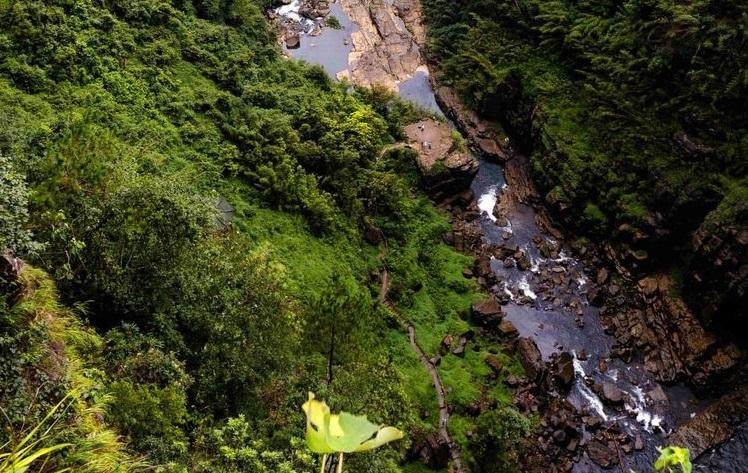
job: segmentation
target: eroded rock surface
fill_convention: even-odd
[[[732,437],[739,423],[748,419],[748,385],[724,396],[686,423],[680,426],[669,439],[673,445],[679,445],[689,449],[693,459],[697,458],[710,449],[719,445]]]
[[[383,0],[340,0],[340,4],[359,29],[351,35],[353,48],[349,56],[349,69],[338,74],[338,78],[347,78],[356,84],[366,86],[378,84],[396,92],[400,81],[410,79],[419,67],[426,72],[416,40],[398,15],[398,9]],[[415,24],[414,16],[411,16],[411,23]],[[420,17],[420,9],[417,13]]]
[[[405,126],[405,133],[408,138],[409,145],[418,153],[418,165],[428,186],[434,188],[460,190],[468,187],[472,178],[478,170],[478,162],[472,155],[457,145],[453,138],[451,129],[447,123],[431,119],[425,119]]]

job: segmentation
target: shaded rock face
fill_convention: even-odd
[[[496,130],[500,128],[494,123],[488,122],[479,117],[476,112],[465,107],[462,101],[455,91],[448,87],[442,86],[435,88],[435,98],[441,107],[467,136],[470,141],[486,156],[503,162],[508,160],[510,156],[499,143],[507,144],[507,137],[499,136]]]
[[[409,456],[413,459],[418,459],[425,465],[430,468],[436,470],[443,469],[448,466],[450,456],[449,449],[449,445],[435,432],[422,437],[416,438],[413,442]]]
[[[705,323],[738,327],[748,321],[746,307],[748,307],[748,223],[721,226],[711,230],[705,224],[695,232],[690,243],[695,255],[687,272],[684,295],[691,306],[695,308]],[[748,221],[748,209],[743,216],[743,222]]]
[[[748,420],[748,386],[743,386],[737,390],[725,395],[689,421],[679,427],[672,435],[669,440],[671,444],[685,447],[690,450],[692,458],[696,459],[701,455],[732,437],[740,423]]]
[[[448,124],[431,119],[426,119],[407,125],[404,130],[409,144],[418,154],[417,163],[426,184],[432,190],[462,190],[468,187],[473,177],[478,172],[478,162],[472,155],[465,150],[459,149],[453,140],[452,131]]]
[[[23,262],[9,253],[5,253],[0,256],[0,281],[11,282],[16,281],[23,267]]]
[[[734,344],[718,341],[715,335],[705,330],[701,322],[682,300],[673,294],[672,282],[667,275],[657,275],[641,278],[636,284],[633,294],[618,294],[622,289],[607,281],[607,272],[598,275],[598,279],[606,282],[590,292],[591,298],[602,304],[601,313],[610,332],[614,333],[618,341],[618,347],[613,354],[624,359],[632,356],[634,348],[643,354],[645,368],[663,382],[670,382],[686,378],[692,386],[699,389],[705,389],[716,383],[728,386],[732,381],[728,374],[735,372],[745,354]],[[617,289],[613,295],[610,290],[614,285]]]

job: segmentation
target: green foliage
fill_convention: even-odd
[[[266,439],[258,437],[243,414],[238,417],[229,418],[222,425],[211,430],[204,440],[206,459],[200,461],[196,467],[195,472],[222,472],[233,473],[246,472],[269,473],[305,473],[313,470],[313,459],[303,446],[303,441],[296,439],[292,440],[290,450],[275,450],[271,444]]]
[[[3,387],[0,391],[0,402],[6,424],[0,435],[4,452],[12,455],[0,459],[9,468],[8,463],[21,462],[34,453],[45,453],[40,459],[50,471],[63,470],[80,471],[86,473],[120,471],[124,472],[135,471],[142,465],[127,454],[121,441],[101,420],[104,407],[109,399],[101,393],[102,373],[96,369],[94,362],[101,348],[101,338],[80,323],[76,313],[60,303],[53,281],[42,271],[26,264],[16,287],[11,289],[15,296],[12,303],[8,304],[10,293],[0,292],[0,380]],[[65,444],[64,455],[59,454],[60,446]],[[37,426],[30,431],[23,429],[30,425]]]
[[[56,422],[53,418],[56,412],[61,408],[65,409],[68,396],[66,396],[48,412],[46,416],[17,442],[10,440],[0,447],[0,473],[25,473],[36,464],[38,470],[44,470],[50,456],[54,453],[70,447],[69,443],[60,443],[45,447],[39,446],[47,442],[50,433]],[[56,473],[69,472],[69,468],[55,470]]]
[[[311,389],[347,411],[368,411],[374,422],[433,428],[434,420],[419,419],[420,405],[435,406],[428,377],[386,310],[375,303],[379,249],[364,243],[363,235],[386,238],[389,249],[386,262],[396,276],[392,294],[420,326],[431,350],[439,331],[467,329],[461,317],[478,294],[460,272],[470,261],[438,241],[449,225],[413,187],[417,182],[411,151],[388,147],[403,137],[401,126],[423,114],[382,88],[356,89],[330,80],[322,69],[283,59],[263,14],[269,2],[242,0],[129,0],[113,2],[32,0],[0,3],[0,150],[3,175],[2,243],[31,254],[57,281],[27,266],[22,299],[2,306],[0,341],[0,402],[14,425],[38,421],[69,387],[84,387],[85,396],[60,426],[59,441],[72,444],[58,467],[100,472],[134,469],[123,444],[164,471],[308,471],[314,462],[298,442],[303,435],[299,393]],[[469,355],[466,365],[445,363],[445,377],[461,402],[473,399],[482,386],[482,352]],[[397,473],[405,445],[350,459],[352,470]],[[56,285],[65,301],[87,301],[84,309],[66,310],[56,295]],[[504,388],[492,385],[496,397],[504,400]],[[224,197],[234,209],[217,208]]]
[[[619,4],[564,0],[487,1],[425,0],[431,56],[440,65],[439,80],[456,88],[468,104],[476,108],[484,117],[499,121],[523,151],[531,155],[535,177],[551,202],[569,224],[598,237],[612,238],[621,223],[631,225],[649,238],[641,238],[635,243],[645,250],[672,248],[672,257],[682,253],[690,232],[694,231],[730,192],[723,178],[744,179],[748,160],[745,144],[748,133],[745,116],[748,96],[746,19],[748,10],[744,2],[703,0],[688,3],[632,0]],[[667,232],[653,230],[654,218]]]
[[[500,473],[512,471],[516,471],[519,449],[525,438],[531,431],[530,421],[511,408],[505,408],[485,412],[478,416],[474,436],[470,441],[470,447],[475,457],[480,459],[480,465],[485,472],[492,473]]]
[[[342,29],[342,26],[337,18],[333,15],[328,15],[325,19],[325,25],[329,27],[335,29]]]
[[[660,456],[655,463],[655,471],[659,472],[674,473],[676,472],[676,466],[681,473],[691,473],[692,469],[692,465],[690,459],[690,453],[688,449],[672,446],[671,446],[660,449]]]
[[[16,171],[11,159],[0,154],[0,249],[9,250],[17,254],[31,250],[34,246],[32,242],[32,236],[27,227],[28,213],[28,190],[23,175]]]

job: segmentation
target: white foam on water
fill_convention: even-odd
[[[636,421],[640,423],[647,432],[652,432],[655,428],[660,428],[663,421],[661,416],[649,412],[646,408],[646,403],[643,391],[640,387],[634,386],[632,392],[633,396],[632,400],[634,403],[633,407],[627,404],[626,409],[631,413],[636,415]]]
[[[514,295],[509,289],[507,286],[506,282],[504,282],[503,285],[503,291],[507,294],[511,301],[516,302],[516,299]]]
[[[618,370],[616,369],[611,369],[606,372],[606,376],[610,378],[612,381],[617,382],[618,380]]]
[[[587,402],[591,408],[599,416],[604,420],[607,421],[608,417],[605,412],[603,404],[599,397],[586,385],[585,380],[586,374],[579,359],[578,359],[575,351],[572,351],[573,359],[573,366],[576,378],[578,382],[576,383],[582,396]]]
[[[496,222],[497,218],[494,216],[493,211],[497,201],[497,192],[498,190],[496,185],[489,187],[485,193],[480,196],[477,203],[479,208],[482,213],[486,213],[488,217],[491,221]]]
[[[566,255],[563,250],[559,252],[559,257],[551,260],[557,263],[563,263],[563,262],[571,260],[571,258],[567,256]]]
[[[301,0],[293,0],[291,3],[281,6],[275,9],[275,12],[279,15],[293,20],[299,22],[301,21],[301,18],[298,12],[299,12],[301,5]]]
[[[580,288],[584,286],[588,282],[587,278],[582,275],[578,279],[577,277],[577,282]]]
[[[527,276],[523,276],[518,285],[518,289],[523,292],[523,294],[533,300],[537,299],[536,293],[531,289],[528,281]]]
[[[502,191],[503,191],[507,190],[509,186],[507,186],[509,185],[505,183],[503,184],[502,185]]]
[[[276,8],[275,11],[278,15],[306,26],[306,33],[309,33],[309,28],[314,27],[315,22],[307,18],[301,16],[299,13],[302,4],[301,0],[294,0],[290,3]]]

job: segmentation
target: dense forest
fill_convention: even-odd
[[[426,350],[437,353],[443,334],[468,331],[470,303],[481,297],[476,283],[462,274],[474,262],[441,241],[450,224],[419,190],[413,151],[384,148],[402,137],[401,126],[421,113],[380,88],[358,90],[330,80],[323,70],[283,58],[263,11],[268,5],[247,0],[1,0],[0,13],[0,246],[3,252],[0,276],[0,400],[3,416],[0,446],[21,445],[24,435],[44,433],[36,446],[54,449],[44,458],[43,471],[284,472],[318,471],[320,460],[305,447],[303,404],[310,390],[336,408],[360,413],[408,432],[405,440],[346,462],[352,472],[423,471],[407,452],[438,428],[438,407],[429,376],[412,350],[395,311],[414,323]],[[502,379],[522,370],[493,340],[477,340],[464,356],[445,358],[439,369],[453,406],[452,431],[468,464],[479,462],[501,471],[512,471],[519,446],[533,423],[509,406],[511,397]],[[382,268],[390,270],[392,308],[377,302]],[[497,407],[476,417],[463,414],[479,397]],[[488,377],[487,355],[503,366],[502,376]]]
[[[742,1],[699,0],[691,2],[659,0],[602,1],[488,0],[423,0],[429,31],[429,53],[440,74],[439,82],[453,86],[483,117],[499,122],[521,151],[530,155],[535,179],[548,203],[567,227],[594,241],[612,242],[619,262],[630,270],[669,271],[690,303],[706,321],[739,323],[744,320],[747,288],[748,156],[748,6]]]

